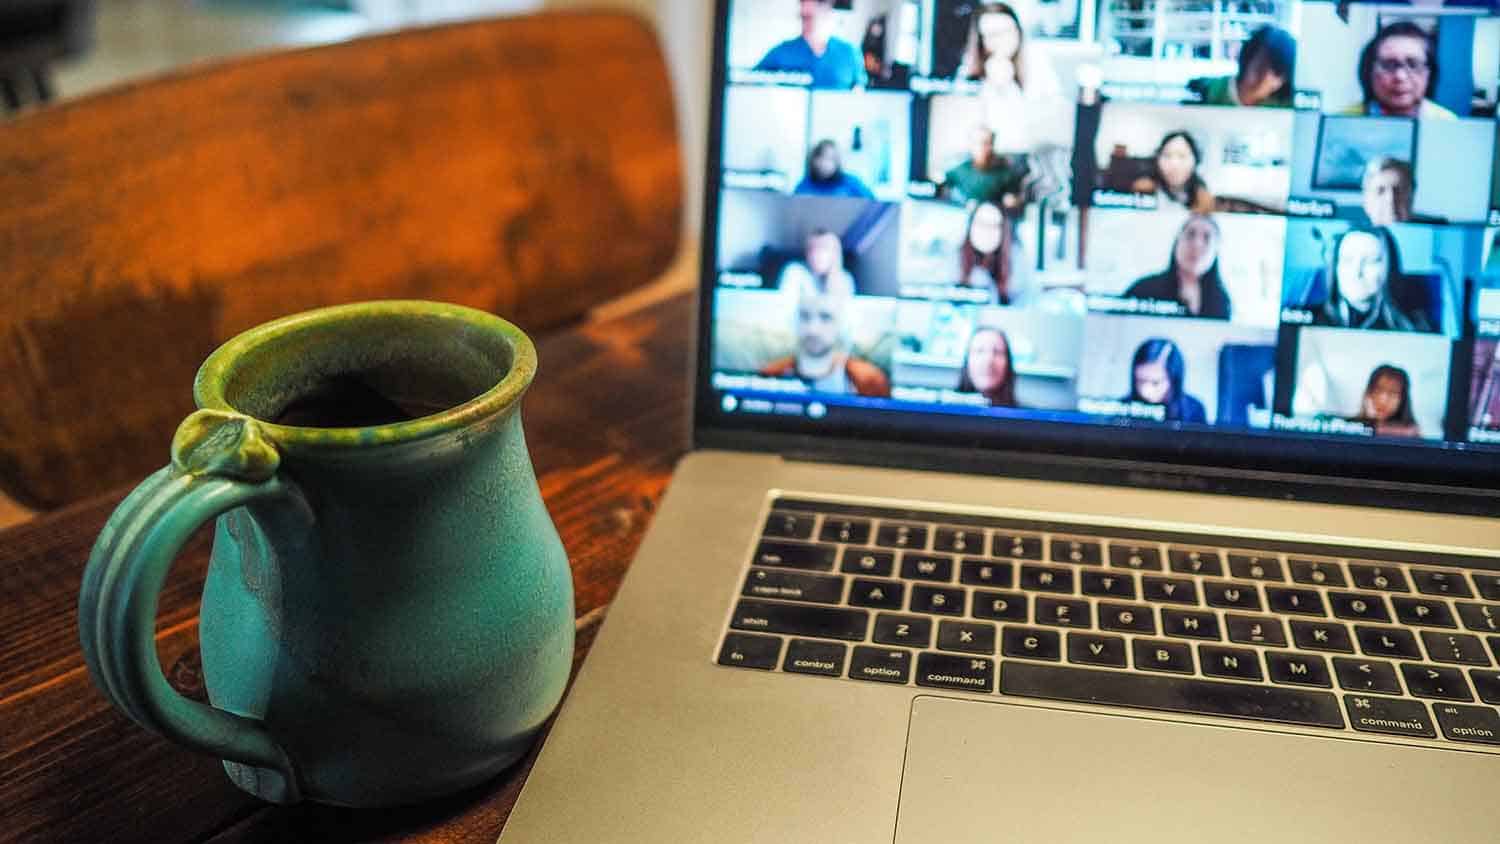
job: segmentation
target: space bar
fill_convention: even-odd
[[[1300,725],[1341,728],[1345,725],[1336,699],[1332,694],[1264,686],[1103,671],[1006,661],[1001,668],[1000,689],[1002,694],[1027,697],[1212,716],[1221,716]]]

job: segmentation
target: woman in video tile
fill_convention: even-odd
[[[1227,106],[1257,106],[1290,108],[1293,104],[1297,41],[1288,31],[1266,24],[1256,30],[1240,49],[1238,73],[1232,76],[1195,78],[1189,81],[1188,88],[1199,95],[1201,104]]]
[[[1186,374],[1185,358],[1177,345],[1168,339],[1153,338],[1145,341],[1137,349],[1132,359],[1132,393],[1126,400],[1133,403],[1162,406],[1165,410],[1163,421],[1207,424],[1207,413],[1201,401],[1185,392],[1183,386]]]
[[[1010,288],[1011,274],[1010,259],[1012,232],[1000,207],[991,201],[977,204],[970,214],[965,231],[965,237],[959,252],[960,263],[959,274],[959,286],[989,291],[989,302],[1010,305],[1012,296]]]
[[[1439,71],[1434,39],[1425,29],[1410,21],[1396,21],[1381,28],[1360,54],[1359,78],[1363,94],[1362,102],[1346,107],[1344,114],[1402,116],[1423,119],[1457,119],[1455,114],[1430,99],[1436,89]]]
[[[1056,74],[1044,58],[1027,52],[1020,17],[1011,6],[1002,2],[980,3],[972,15],[968,38],[958,72],[959,79],[980,82],[982,100],[989,125],[1000,135],[999,147],[1008,152],[1025,150],[1031,146],[1027,114],[1029,105],[1057,99],[1062,93]]]
[[[1421,437],[1421,432],[1412,410],[1410,377],[1405,370],[1385,363],[1373,370],[1363,394],[1360,413],[1353,421],[1369,425],[1378,437]]]
[[[1151,174],[1136,180],[1131,189],[1136,193],[1157,195],[1161,208],[1176,204],[1202,214],[1214,210],[1214,199],[1197,170],[1201,160],[1201,151],[1197,143],[1188,132],[1179,130],[1168,133],[1159,144],[1154,157]]]
[[[1327,299],[1314,309],[1314,324],[1325,326],[1428,333],[1438,331],[1420,309],[1404,307],[1399,300],[1404,281],[1396,242],[1387,228],[1352,228],[1339,235],[1332,247],[1329,268],[1325,271],[1329,281]]]
[[[826,229],[818,228],[809,233],[804,244],[804,261],[789,261],[779,274],[776,287],[783,290],[800,290],[809,285],[836,292],[842,295],[853,296],[857,290],[854,278],[844,267],[843,245],[838,235]]]
[[[1212,218],[1203,214],[1193,214],[1188,217],[1176,236],[1167,268],[1163,272],[1137,280],[1123,295],[1128,298],[1175,302],[1182,306],[1186,315],[1212,319],[1230,319],[1232,311],[1232,303],[1219,271],[1219,255],[1220,229]]]
[[[794,190],[794,194],[803,195],[873,199],[873,193],[860,179],[842,168],[842,163],[837,143],[829,138],[816,143],[808,155],[805,176]]]
[[[981,393],[992,407],[1016,407],[1015,390],[1015,374],[1009,340],[1002,330],[992,327],[980,327],[973,332],[968,342],[957,391],[961,393]]]

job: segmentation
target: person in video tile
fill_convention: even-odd
[[[755,65],[755,70],[811,73],[813,88],[846,89],[865,86],[867,80],[862,55],[854,46],[832,35],[834,24],[834,0],[802,0],[798,3],[802,35],[776,45]]]
[[[1421,432],[1412,410],[1410,377],[1404,369],[1387,364],[1376,367],[1371,374],[1362,398],[1360,414],[1352,420],[1371,426],[1377,436],[1420,438]]]
[[[967,80],[981,81],[998,86],[1012,84],[1023,90],[1026,85],[1022,52],[1024,37],[1019,18],[1013,8],[1007,3],[981,3],[972,15],[968,39],[959,69],[960,77]]]
[[[1256,30],[1241,48],[1237,73],[1232,76],[1197,78],[1189,81],[1188,87],[1199,95],[1204,105],[1240,106],[1289,107],[1293,105],[1297,42],[1290,32],[1267,24]]]
[[[1327,275],[1330,281],[1326,300],[1313,311],[1315,325],[1394,331],[1433,332],[1437,330],[1420,310],[1403,307],[1396,294],[1404,281],[1395,240],[1386,228],[1352,228],[1342,233],[1334,243]]]
[[[1400,116],[1424,119],[1457,119],[1455,114],[1430,99],[1436,88],[1439,71],[1434,39],[1426,30],[1411,21],[1398,21],[1382,27],[1361,53],[1358,72],[1363,94],[1363,100],[1344,109],[1344,114]]]
[[[959,252],[960,264],[959,285],[989,291],[991,303],[1010,304],[1011,299],[1010,282],[1010,249],[1013,239],[1011,228],[999,206],[994,203],[986,202],[975,206],[968,219],[965,238]]]
[[[887,397],[891,394],[889,378],[877,365],[854,356],[847,351],[848,324],[854,298],[849,290],[831,288],[809,278],[798,283],[791,293],[796,296],[795,317],[796,354],[769,363],[760,370],[762,376],[781,378],[798,378],[807,384],[812,391],[831,394],[854,394],[871,397]]]
[[[1170,339],[1152,338],[1142,343],[1137,349],[1132,360],[1132,392],[1126,400],[1130,402],[1162,406],[1165,410],[1164,421],[1205,424],[1207,420],[1205,407],[1200,400],[1184,392],[1185,362],[1182,352]]]
[[[844,170],[836,141],[825,139],[815,144],[808,157],[805,176],[795,189],[794,194],[807,195],[873,199],[873,193],[860,179]]]
[[[1413,220],[1413,197],[1415,186],[1412,168],[1408,162],[1390,157],[1380,157],[1371,160],[1366,166],[1362,179],[1362,207],[1370,226],[1383,226]]]
[[[970,337],[957,390],[961,393],[981,393],[992,407],[1016,407],[1015,390],[1015,375],[1009,340],[1004,332],[995,327],[982,327],[975,330]]]
[[[1007,208],[1017,208],[1021,203],[1021,193],[1027,173],[1026,167],[1010,157],[998,154],[995,150],[995,132],[986,126],[977,126],[972,130],[970,158],[952,168],[945,174],[941,188],[945,196],[959,200],[998,203]]]
[[[1187,315],[1215,319],[1230,319],[1232,311],[1232,302],[1219,271],[1219,245],[1221,234],[1217,223],[1208,215],[1194,214],[1188,217],[1176,236],[1167,268],[1163,272],[1137,280],[1123,295],[1128,298],[1176,302],[1184,308]]]
[[[808,284],[844,295],[853,296],[856,290],[854,277],[844,268],[843,246],[840,238],[831,231],[824,229],[815,229],[806,237],[804,249],[804,261],[792,261],[786,264],[779,275],[777,287],[783,290],[798,290]]]
[[[1164,207],[1170,204],[1182,206],[1199,213],[1207,213],[1214,209],[1214,199],[1197,170],[1201,160],[1201,151],[1196,141],[1186,131],[1175,131],[1164,136],[1156,151],[1151,175],[1137,180],[1132,186],[1135,193],[1156,194]]]

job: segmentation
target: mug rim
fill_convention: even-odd
[[[336,450],[411,443],[457,431],[502,414],[517,404],[532,382],[538,365],[535,345],[518,326],[490,312],[455,304],[423,300],[376,300],[323,307],[272,320],[243,331],[222,344],[201,365],[194,380],[193,395],[199,409],[224,411],[252,419],[278,447],[294,449]],[[512,361],[504,377],[484,392],[460,404],[437,413],[405,421],[374,426],[321,428],[279,424],[245,412],[228,401],[226,385],[245,353],[299,331],[351,317],[411,316],[450,320],[501,340],[509,346]]]

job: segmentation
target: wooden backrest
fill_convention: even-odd
[[[422,29],[199,68],[31,114],[0,128],[0,487],[30,507],[54,507],[137,479],[166,461],[171,432],[192,406],[189,388],[197,365],[218,343],[257,323],[312,307],[375,298],[429,298],[495,311],[534,333],[578,316],[587,308],[659,276],[676,252],[683,195],[670,82],[656,40],[645,24],[623,15],[561,13]]]

